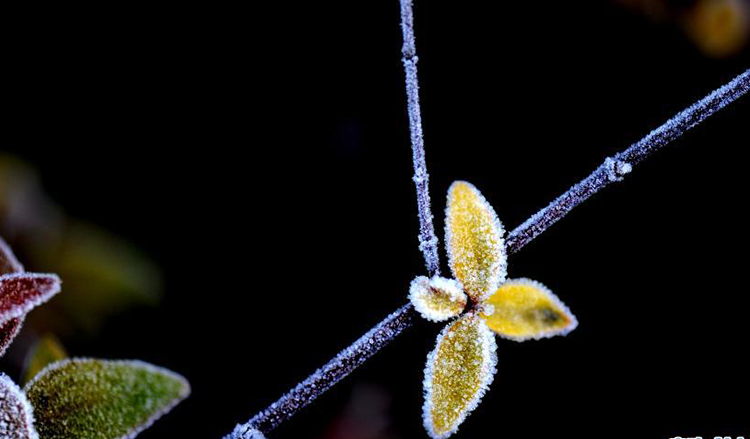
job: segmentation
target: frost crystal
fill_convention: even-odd
[[[421,276],[414,279],[411,283],[409,297],[411,302],[414,307],[425,319],[433,321],[443,321],[460,314],[466,306],[467,300],[467,296],[464,294],[461,286],[457,281],[436,276],[431,279]]]
[[[624,176],[632,171],[632,166],[630,163],[608,157],[605,159],[604,166],[606,170],[607,174],[607,178],[611,181],[622,181]]]
[[[485,303],[485,307],[492,306],[494,312],[489,315],[485,316],[489,328],[498,334],[506,338],[517,341],[564,335],[576,328],[577,320],[567,307],[546,287],[540,283],[529,279],[523,279],[507,280]]]
[[[190,393],[190,386],[184,378],[168,370],[139,361],[116,361],[89,359],[73,359],[56,362],[42,370],[25,388],[28,399],[33,407],[36,418],[36,427],[44,439],[95,439],[108,438],[128,439],[132,438],[170,410]]]
[[[229,435],[228,435],[223,439],[266,439],[262,433],[256,429],[247,425],[238,424],[233,432]]]
[[[482,318],[470,311],[445,328],[437,338],[437,346],[428,356],[424,382],[425,400],[423,408],[424,425],[429,435],[435,439],[442,439],[452,435],[470,412],[476,408],[493,379],[496,369],[496,345],[494,337]]]
[[[5,274],[0,276],[0,323],[4,323],[11,319],[21,317],[35,307],[45,302],[60,291],[60,280],[55,274],[13,273],[11,274]]]
[[[23,392],[9,377],[4,374],[0,373],[0,438],[5,439],[38,439],[37,433],[33,427],[34,421],[32,408]]]
[[[475,187],[467,182],[458,181],[453,183],[449,189],[446,212],[446,243],[450,266],[454,276],[464,287],[467,294],[476,302],[480,302],[495,290],[505,278],[507,261],[503,236],[504,230],[492,207]]]

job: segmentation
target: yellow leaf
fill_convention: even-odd
[[[423,408],[424,424],[430,437],[437,439],[446,438],[455,432],[466,417],[477,405],[492,381],[495,372],[496,358],[496,343],[493,335],[483,320],[473,312],[468,312],[445,328],[438,337],[436,349],[431,352],[428,358],[424,382],[426,399]]]
[[[467,297],[464,293],[461,286],[457,281],[436,276],[431,279],[424,276],[419,276],[413,280],[410,286],[410,291],[409,298],[414,307],[425,319],[433,321],[443,321],[460,314],[466,306],[467,301]]]
[[[575,317],[570,311],[550,290],[540,283],[529,279],[509,280],[500,286],[497,290],[485,303],[485,318],[490,329],[502,336],[518,341],[568,334],[578,325]]]
[[[30,350],[25,362],[24,383],[28,383],[32,379],[42,370],[48,365],[61,360],[67,358],[67,353],[58,339],[53,334],[48,334],[36,341]]]
[[[468,182],[458,181],[453,183],[449,189],[446,212],[446,243],[450,266],[455,278],[460,281],[468,294],[474,301],[480,302],[492,293],[506,277],[506,256],[503,237],[504,230],[492,207],[475,187]]]

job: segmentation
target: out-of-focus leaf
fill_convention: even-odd
[[[750,5],[744,0],[698,0],[685,16],[683,23],[688,35],[705,55],[715,58],[722,58],[741,53],[750,40]]]
[[[473,312],[468,312],[445,328],[438,337],[436,347],[428,357],[424,380],[425,392],[425,402],[423,408],[424,425],[429,435],[435,439],[446,438],[454,433],[466,417],[479,403],[494,377],[496,361],[496,347],[495,338],[483,319]]]
[[[38,339],[30,349],[25,362],[24,383],[28,383],[32,379],[42,370],[48,365],[67,358],[67,353],[58,339],[53,334],[48,334],[43,337]]]
[[[443,321],[456,316],[462,312],[466,305],[468,299],[461,286],[457,281],[436,276],[431,279],[424,276],[419,276],[413,280],[410,286],[409,298],[414,307],[425,319],[433,321]]]
[[[161,297],[161,277],[158,268],[145,256],[128,242],[94,226],[82,223],[73,223],[68,229],[53,268],[66,281],[66,293],[41,315],[34,317],[33,322],[35,326],[51,332],[59,333],[66,330],[54,324],[60,314],[74,318],[77,327],[94,333],[108,317],[134,305],[156,305]]]
[[[23,255],[27,266],[58,273],[66,282],[66,293],[30,317],[27,322],[40,331],[67,334],[81,329],[93,334],[108,317],[136,305],[156,305],[161,297],[161,276],[155,264],[128,242],[108,232],[65,216],[62,210],[43,189],[36,171],[32,166],[15,157],[0,153],[0,233],[12,243],[17,252]]]
[[[10,274],[0,275],[0,323],[4,323],[11,319],[22,317],[32,309],[48,300],[60,291],[60,286],[61,282],[57,275],[53,274],[23,273],[14,273]]]
[[[454,276],[463,286],[467,294],[476,302],[480,302],[491,294],[506,277],[507,260],[503,238],[504,230],[492,207],[475,187],[468,182],[456,181],[449,187],[446,211],[446,245],[451,269]]]
[[[39,439],[34,427],[34,421],[32,409],[26,397],[19,387],[6,375],[0,373],[0,438],[5,439]]]
[[[550,290],[540,283],[529,279],[515,279],[506,281],[485,303],[485,317],[490,329],[503,337],[518,341],[563,335],[573,330],[578,325],[575,317],[570,311]]]
[[[42,439],[107,439],[132,438],[190,394],[190,386],[183,377],[168,370],[139,361],[119,361],[88,359],[70,359],[55,363],[47,367],[25,386],[26,395],[34,409],[37,430]]]

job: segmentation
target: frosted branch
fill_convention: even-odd
[[[433,218],[429,193],[429,176],[426,165],[418,88],[417,65],[418,59],[416,51],[413,22],[412,0],[400,0],[401,10],[401,26],[403,35],[402,60],[404,66],[408,112],[413,158],[414,175],[413,180],[416,186],[418,215],[420,224],[419,241],[419,249],[423,254],[428,272],[431,277],[440,274],[438,251],[438,239],[434,231]]]
[[[591,174],[568,190],[511,232],[506,239],[506,247],[509,254],[518,250],[536,237],[578,205],[611,183],[622,180],[624,176],[630,172],[634,166],[657,150],[678,138],[687,131],[744,94],[750,89],[750,68],[728,83],[716,90],[670,119],[645,137],[625,150],[608,159]]]
[[[256,415],[245,424],[238,426],[233,433],[224,439],[244,439],[252,437],[250,433],[253,428],[263,433],[267,433],[284,421],[290,418],[299,410],[310,403],[390,342],[404,330],[412,325],[416,314],[409,303],[391,314],[350,346],[340,352],[337,356],[267,408]]]
[[[679,137],[688,130],[750,90],[750,69],[680,113],[627,149],[606,160],[590,175],[512,231],[506,238],[506,251],[512,255],[586,199],[611,183],[622,179],[637,164],[653,152]],[[342,379],[413,324],[416,314],[411,305],[406,305],[389,316],[343,351],[332,360],[270,406],[252,418],[247,423],[239,425],[224,439],[253,439],[268,432],[292,416]],[[404,33],[404,64],[407,76],[407,88],[414,155],[415,179],[419,200],[420,226],[420,241],[429,243],[419,247],[423,250],[428,269],[438,271],[437,254],[437,241],[434,235],[427,191],[427,173],[425,167],[416,82],[416,58],[414,47],[411,8],[410,0],[401,0],[402,26]]]

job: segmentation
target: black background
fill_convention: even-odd
[[[417,224],[400,52],[398,2],[332,2],[233,7],[214,5],[120,5],[30,9],[14,15],[3,69],[7,71],[3,147],[38,165],[46,188],[71,213],[108,227],[140,246],[160,263],[166,276],[166,299],[158,310],[134,310],[110,321],[96,338],[72,344],[73,355],[146,360],[181,372],[192,382],[193,396],[140,437],[219,437],[271,402],[404,302],[410,279],[425,272],[417,244]],[[481,405],[466,421],[457,437],[648,437],[748,435],[748,306],[746,205],[750,99],[745,97],[637,167],[626,180],[593,197],[509,260],[510,277],[532,277],[550,286],[578,317],[581,326],[568,336],[522,344],[498,339],[498,375]],[[683,108],[750,67],[748,53],[720,60],[703,57],[675,25],[658,25],[610,3],[572,2],[420,2],[415,10],[425,137],[435,215],[442,242],[444,195],[453,179],[471,180],[485,195],[510,230],[611,156],[638,139]],[[421,383],[425,359],[441,326],[421,322],[269,437],[274,438],[321,438],[344,408],[356,383],[375,383],[392,395],[389,416],[394,438],[423,438]]]

